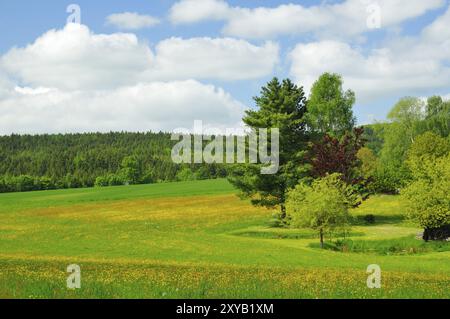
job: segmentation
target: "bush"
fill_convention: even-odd
[[[67,174],[64,179],[65,187],[68,188],[79,188],[83,186],[83,185],[79,178],[71,174]]]
[[[385,168],[379,167],[373,174],[371,182],[368,186],[368,188],[371,193],[384,194],[398,194],[400,190],[405,184],[409,178],[409,174],[405,171],[401,169],[391,168]]]
[[[20,192],[36,190],[35,181],[35,180],[32,176],[26,175],[20,175],[22,176],[15,177],[14,180],[15,180],[16,190]]]
[[[111,186],[117,186],[124,185],[126,184],[126,180],[123,176],[115,174],[109,174],[107,177],[108,185]]]
[[[196,178],[196,174],[188,167],[184,167],[177,173],[176,177],[177,181],[186,181],[195,180]]]
[[[108,180],[106,176],[100,176],[96,178],[95,183],[95,187],[104,187],[109,186]]]
[[[96,178],[95,183],[95,187],[101,187],[116,186],[125,185],[126,183],[125,179],[123,176],[116,174],[109,174],[105,176],[100,176]]]
[[[51,178],[45,177],[37,177],[35,180],[36,191],[37,190],[48,190],[55,189],[56,187],[56,186],[52,180]]]
[[[0,177],[0,193],[4,193],[8,191],[8,188],[6,183],[5,182],[5,178],[1,176]]]

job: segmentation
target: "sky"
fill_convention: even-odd
[[[252,98],[258,95],[262,86],[273,77],[290,78],[308,93],[313,83],[324,71],[342,74],[345,89],[352,89],[356,93],[355,115],[360,125],[385,120],[390,109],[401,97],[441,95],[450,99],[450,4],[448,0],[342,0],[338,1],[218,0],[127,0],[69,1],[53,0],[29,1],[21,0],[9,1],[1,0],[0,5],[0,135],[83,132],[132,131],[170,131],[180,128],[191,128],[195,120],[203,120],[204,126],[222,129],[239,127],[245,110],[256,107]]]

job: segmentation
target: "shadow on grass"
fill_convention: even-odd
[[[373,240],[353,240],[349,239],[326,242],[323,249],[339,252],[348,253],[368,253],[384,255],[411,255],[425,253],[450,251],[450,242],[442,241],[431,241],[427,242],[417,239],[413,236],[404,237],[395,239]],[[309,246],[313,248],[321,249],[319,243],[311,243]]]
[[[256,231],[246,230],[233,232],[232,235],[238,236],[258,238],[269,239],[315,239],[320,237],[317,232],[305,229],[306,230],[300,230],[292,231],[289,229],[285,229],[279,228],[272,231],[268,230],[262,231]],[[365,234],[361,232],[354,232],[350,231],[344,236],[349,237],[355,237],[364,236]],[[337,238],[344,237],[343,233],[336,233],[331,236]]]
[[[355,217],[352,224],[356,226],[376,226],[382,224],[399,224],[405,222],[406,220],[405,216],[400,214],[396,215],[390,215],[386,216],[382,215],[375,215],[367,214],[365,215],[359,215]],[[370,216],[373,216],[373,221],[369,222],[368,220],[371,220]]]

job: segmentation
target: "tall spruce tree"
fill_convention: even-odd
[[[252,164],[236,165],[229,176],[230,182],[238,188],[243,196],[251,199],[253,204],[270,208],[279,207],[281,220],[286,217],[285,203],[287,191],[296,186],[303,177],[307,176],[309,169],[305,162],[307,142],[304,118],[306,111],[306,100],[303,88],[297,86],[287,79],[280,82],[276,77],[261,89],[260,96],[254,98],[258,110],[248,110],[242,121],[249,127],[256,130],[260,128],[279,128],[279,169],[276,174],[268,175],[261,174],[261,164]]]

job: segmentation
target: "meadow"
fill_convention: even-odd
[[[99,188],[0,194],[0,298],[450,298],[450,249],[447,243],[425,243],[415,237],[421,230],[403,218],[404,205],[397,196],[375,195],[351,212],[355,217],[352,228],[340,245],[336,245],[339,236],[327,237],[327,249],[319,249],[317,234],[308,229],[290,229],[273,227],[271,220],[272,211],[254,206],[236,196],[236,190],[225,179]],[[70,263],[81,266],[81,289],[70,290],[66,287],[67,267]],[[371,264],[379,264],[382,270],[382,288],[368,289],[366,267]],[[370,225],[363,217],[369,214],[374,215],[376,221]]]

